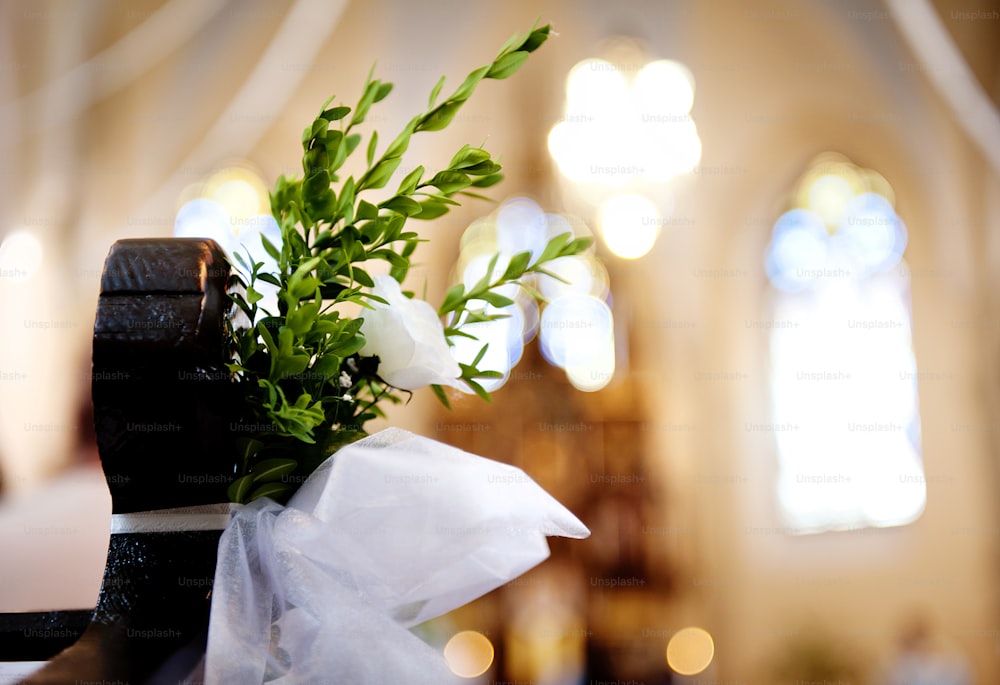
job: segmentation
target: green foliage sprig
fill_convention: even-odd
[[[414,134],[445,129],[483,79],[506,79],[549,37],[549,25],[509,40],[492,62],[471,72],[454,92],[438,104],[444,77],[432,89],[426,111],[413,117],[380,155],[378,132],[372,132],[365,147],[366,170],[359,177],[338,175],[346,160],[361,146],[362,136],[354,129],[364,122],[372,106],[390,95],[392,84],[368,77],[361,97],[353,109],[328,99],[302,137],[302,178],[279,177],[270,195],[271,211],[280,228],[281,245],[260,237],[273,266],[235,256],[249,277],[232,299],[250,323],[232,326],[233,370],[243,401],[239,462],[228,494],[232,501],[245,502],[264,496],[282,501],[334,450],[365,435],[364,424],[382,414],[379,404],[401,402],[401,392],[378,377],[378,358],[361,356],[363,316],[345,316],[347,306],[366,308],[380,299],[369,291],[375,282],[364,266],[371,260],[387,261],[390,275],[401,283],[407,275],[411,257],[422,239],[417,232],[404,229],[408,219],[432,220],[447,214],[460,196],[481,197],[476,191],[496,184],[502,178],[501,167],[486,149],[464,145],[444,168],[429,175],[421,165],[405,176],[391,197],[376,203],[368,193],[385,187],[398,168]],[[590,241],[566,234],[555,237],[535,260],[528,251],[512,257],[499,277],[493,275],[499,257],[495,257],[483,279],[468,291],[460,284],[449,291],[438,313],[446,318],[445,335],[473,337],[463,326],[504,316],[486,309],[514,304],[497,289],[514,282],[529,289],[528,276],[545,273],[544,263],[586,249]],[[471,364],[460,364],[462,380],[481,397],[490,397],[476,379],[495,377],[498,373],[478,368],[486,346]],[[276,311],[264,310],[262,302],[268,289],[276,290]],[[443,390],[435,385],[436,395],[448,404]]]

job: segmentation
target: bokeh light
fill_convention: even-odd
[[[780,289],[793,292],[802,289],[822,272],[826,265],[829,249],[829,238],[822,220],[815,212],[803,209],[795,209],[787,212],[779,218],[775,225],[772,240],[767,256],[766,267],[769,278]]]
[[[699,627],[686,627],[676,632],[670,639],[667,646],[666,655],[668,664],[672,670],[681,675],[689,676],[696,675],[704,671],[711,663],[714,657],[715,648],[713,639],[709,632]]]
[[[475,339],[459,336],[453,340],[452,354],[460,363],[471,364],[479,353],[485,343],[488,347],[478,366],[479,370],[499,371],[503,377],[494,379],[486,378],[476,380],[487,390],[491,392],[503,386],[508,379],[511,370],[521,358],[523,351],[524,316],[521,309],[516,304],[502,309],[486,307],[487,313],[500,315],[506,317],[484,322],[471,323],[463,327],[463,331],[475,337]]]
[[[553,276],[544,275],[539,278],[538,287],[547,300],[552,300],[562,296],[576,293],[587,294],[603,299],[609,292],[609,279],[607,271],[603,264],[593,256],[585,254],[558,258],[547,265],[546,271]]]
[[[239,271],[245,271],[234,258],[238,253],[243,259],[268,265],[273,261],[263,248],[261,236],[266,237],[272,244],[279,246],[281,242],[280,228],[269,212],[267,190],[261,178],[252,169],[242,165],[233,165],[213,173],[206,182],[198,187],[196,197],[191,198],[188,190],[183,194],[186,200],[177,212],[173,233],[175,237],[211,238],[221,246]],[[260,282],[260,290],[266,293],[272,287]],[[275,271],[273,266],[265,271]]]
[[[174,237],[193,238],[210,238],[218,242],[223,249],[230,253],[236,246],[236,241],[233,233],[229,215],[221,204],[214,200],[205,198],[199,198],[188,201],[179,209],[175,218]]]
[[[656,205],[643,195],[632,194],[614,196],[600,207],[598,222],[601,235],[609,249],[617,256],[628,259],[636,259],[648,253],[654,245],[663,221]]]
[[[44,253],[41,241],[37,238],[35,234],[27,230],[17,230],[7,235],[0,244],[0,280],[12,282],[20,282],[29,280],[41,268]]]
[[[818,157],[814,165],[803,175],[796,198],[797,206],[784,213],[775,223],[765,257],[767,275],[775,286],[787,292],[799,292],[825,282],[828,277],[868,276],[885,272],[900,263],[908,238],[906,228],[893,206],[894,191],[884,177],[874,171],[857,167],[841,155],[827,153]]]
[[[690,114],[695,94],[694,77],[685,66],[673,60],[656,60],[645,64],[636,72],[630,69],[624,72],[613,61],[588,59],[577,64],[567,76],[567,94],[563,118],[553,126],[548,137],[548,149],[562,177],[574,185],[578,201],[599,212],[602,238],[615,255],[625,258],[638,258],[649,252],[658,237],[660,217],[673,211],[673,180],[691,173],[701,160],[702,146],[695,123]],[[650,223],[644,225],[630,222],[630,213],[640,212]],[[626,64],[640,55],[634,50],[630,50]]]
[[[593,391],[605,386],[615,374],[615,344],[613,318],[607,302],[610,296],[608,269],[588,250],[580,254],[555,259],[545,265],[546,274],[528,274],[519,279],[524,286],[540,293],[545,300],[540,304],[522,285],[510,284],[495,290],[514,301],[514,305],[498,308],[483,302],[474,302],[473,306],[490,315],[502,315],[500,320],[465,324],[462,329],[477,339],[456,337],[451,340],[453,356],[462,363],[471,364],[486,343],[487,350],[477,366],[481,370],[499,371],[502,378],[477,380],[490,392],[507,383],[511,370],[521,359],[525,346],[538,334],[542,354],[549,363],[564,369],[571,384],[583,391]],[[536,258],[552,238],[566,233],[576,239],[593,235],[585,223],[577,217],[545,212],[535,201],[524,197],[516,197],[501,204],[495,212],[472,222],[462,236],[452,277],[470,289],[484,277],[493,258],[500,256],[490,275],[492,279],[500,278],[515,253],[529,251]]]
[[[567,379],[576,389],[585,392],[595,392],[607,386],[613,378],[615,373],[615,357],[614,336],[609,336],[598,348],[596,352],[586,364],[573,366],[567,366],[566,371]]]
[[[230,216],[237,218],[245,218],[269,213],[269,201],[267,188],[260,175],[247,165],[239,164],[223,168],[213,173],[204,185],[200,196],[214,200],[223,206]]]
[[[487,637],[478,631],[466,630],[456,634],[449,639],[444,648],[444,657],[451,671],[456,675],[463,678],[476,678],[487,672],[493,663],[495,652],[493,645]]]
[[[227,255],[235,270],[249,281],[250,271],[241,264],[240,259],[250,264],[263,263],[263,273],[276,273],[277,265],[263,247],[262,236],[278,248],[281,244],[280,226],[269,212],[269,199],[265,184],[258,174],[246,165],[238,164],[215,171],[204,184],[187,188],[182,194],[183,203],[177,212],[173,233],[175,237],[209,238],[215,240]],[[278,312],[277,287],[259,280],[253,286],[262,296],[258,304],[261,314]]]
[[[592,363],[604,348],[613,333],[612,313],[607,303],[588,295],[567,295],[550,302],[542,313],[540,325],[540,340],[543,354],[551,363],[562,368],[584,367]]]
[[[616,104],[628,99],[628,85],[621,71],[613,63],[600,59],[587,59],[580,62],[571,69],[567,77],[566,86],[567,112],[585,113],[589,116],[597,118],[607,116],[615,112]]]
[[[856,192],[842,175],[834,174],[824,174],[813,181],[807,191],[807,207],[820,216],[827,225],[836,226],[843,218],[848,204]]]
[[[690,71],[681,63],[671,60],[656,60],[645,65],[637,74],[633,87],[633,92],[639,106],[646,112],[660,112],[682,114],[690,112],[694,101],[694,79]]]
[[[614,65],[600,60],[585,60],[569,72],[565,117],[551,129],[548,139],[549,150],[563,175],[574,182],[622,189],[631,182],[662,182],[691,171],[701,159],[701,144],[694,121],[688,113],[693,103],[694,91],[693,78],[688,70],[676,61],[660,60],[648,64],[638,73],[630,87]]]
[[[547,242],[547,222],[546,215],[538,204],[529,198],[517,197],[502,204],[497,213],[495,230],[497,247],[502,255],[512,256],[518,253],[528,251],[532,253],[532,260],[540,256]]]
[[[905,226],[886,197],[873,193],[864,193],[853,198],[846,209],[844,218],[837,233],[845,242],[845,246],[855,262],[866,274],[886,270],[899,263],[905,250],[908,238]]]

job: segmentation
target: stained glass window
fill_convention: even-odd
[[[788,526],[799,533],[907,524],[919,517],[927,498],[921,454],[916,365],[912,344],[909,272],[903,257],[909,235],[895,208],[892,188],[877,172],[857,167],[839,155],[823,155],[804,174],[794,196],[794,206],[776,220],[765,258],[766,272],[773,286],[770,344],[772,416],[779,463],[777,489],[779,508]]]

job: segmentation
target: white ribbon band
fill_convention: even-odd
[[[43,661],[39,662],[0,662],[0,685],[14,685],[45,666],[48,662]]]
[[[221,504],[202,505],[111,515],[110,534],[141,533],[152,533],[224,530],[229,523],[232,511],[238,506],[232,503],[219,503]]]

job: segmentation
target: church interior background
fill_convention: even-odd
[[[99,588],[110,511],[88,415],[91,334],[101,268],[110,243],[122,237],[169,236],[193,201],[212,197],[240,217],[279,174],[297,172],[299,128],[330,93],[352,102],[370,68],[396,88],[368,123],[389,137],[417,110],[441,74],[453,87],[496,46],[537,19],[557,32],[512,80],[485,83],[449,129],[431,138],[415,137],[408,157],[444,162],[463,142],[483,143],[502,158],[507,179],[492,189],[496,204],[473,200],[425,229],[435,237],[410,279],[437,300],[478,256],[465,251],[476,235],[508,221],[564,221],[594,234],[600,263],[580,263],[599,317],[582,331],[526,313],[515,366],[489,403],[457,397],[450,412],[424,391],[391,414],[388,422],[522,468],[591,527],[587,541],[551,540],[552,558],[523,577],[422,629],[425,639],[442,643],[465,630],[481,633],[495,650],[478,683],[682,682],[721,683],[867,682],[890,661],[907,626],[921,621],[941,651],[962,657],[978,683],[996,683],[1000,670],[1000,283],[1000,5],[996,0],[721,0],[432,2],[284,0],[9,2],[0,4],[0,549],[0,612],[91,606]],[[583,369],[565,361],[590,336],[605,346],[600,362]]]

